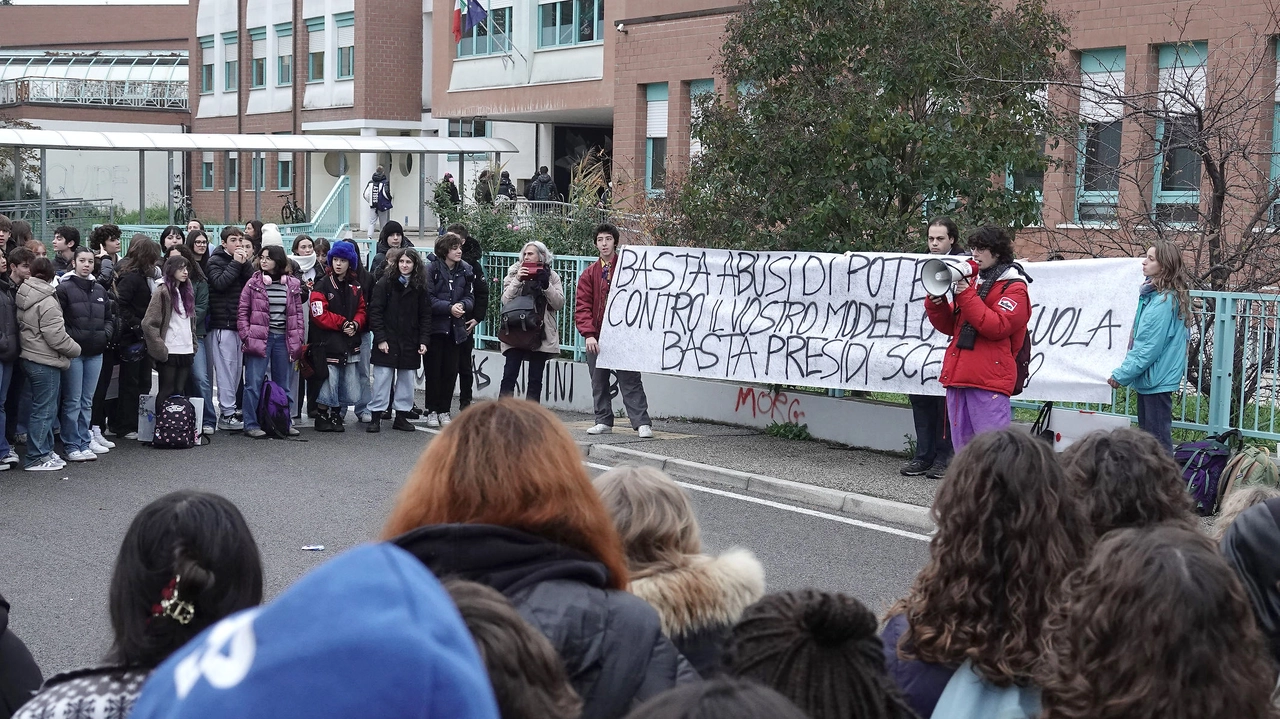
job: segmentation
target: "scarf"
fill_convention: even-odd
[[[999,264],[980,270],[978,274],[979,281],[977,292],[980,299],[984,300],[997,280],[1013,265],[1009,264]],[[958,336],[957,345],[958,349],[970,350],[974,348],[977,334],[976,329],[966,320]]]

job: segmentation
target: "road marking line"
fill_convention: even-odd
[[[930,536],[842,516],[737,493],[684,482],[676,480],[678,485],[687,489],[745,501],[783,510],[835,521],[862,528],[926,542],[932,540]],[[609,466],[585,461],[584,464],[595,469],[606,470],[613,469]]]

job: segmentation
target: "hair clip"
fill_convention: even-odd
[[[184,625],[190,623],[194,616],[194,606],[189,602],[181,600],[178,593],[179,575],[175,576],[161,592],[161,602],[152,606],[152,617],[167,616]]]

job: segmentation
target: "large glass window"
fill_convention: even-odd
[[[277,171],[278,189],[288,191],[293,189],[293,163],[292,159],[278,159],[277,164]]]
[[[292,23],[282,23],[275,26],[277,38],[277,86],[291,86],[293,78],[293,32]]]
[[[337,59],[336,78],[341,79],[350,79],[354,77],[355,53],[355,43],[354,12],[335,14],[334,19],[337,30]]]
[[[215,64],[216,60],[214,55],[215,41],[213,35],[198,38],[201,49],[200,90],[202,94],[212,93],[215,89]]]
[[[206,160],[202,162],[201,173],[201,189],[206,190],[212,190],[214,187],[214,162]]]
[[[319,82],[324,80],[325,74],[325,52],[326,46],[325,21],[323,17],[305,19],[308,35],[307,82]]]
[[[457,57],[463,57],[510,52],[511,6],[490,9],[484,23],[477,23],[469,33],[465,33],[458,44]]]
[[[337,73],[336,77],[339,79],[349,79],[354,77],[354,47],[339,47],[337,57]]]
[[[540,4],[538,10],[538,29],[539,47],[565,46],[599,41],[603,40],[604,0],[558,0],[560,1]]]
[[[1123,123],[1120,119],[1108,122],[1096,122],[1086,124],[1081,134],[1081,153],[1083,160],[1080,175],[1078,206],[1078,219],[1083,222],[1113,221],[1117,215],[1120,151]]]
[[[201,70],[201,94],[208,94],[214,92],[214,65],[211,63],[202,65]]]
[[[1196,150],[1202,134],[1195,114],[1204,107],[1206,76],[1207,44],[1202,41],[1161,46],[1158,52],[1159,74],[1159,107],[1161,115],[1156,124],[1156,145],[1154,194],[1155,220],[1171,223],[1194,223],[1199,217],[1201,158]]]
[[[253,58],[251,61],[251,88],[261,88],[265,86],[265,58]]]
[[[646,190],[653,194],[659,194],[665,191],[666,158],[667,138],[648,138],[646,142]]]

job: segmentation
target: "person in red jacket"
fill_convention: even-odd
[[[344,432],[346,408],[358,402],[360,392],[359,355],[361,348],[361,334],[367,325],[364,294],[355,273],[359,261],[355,247],[351,242],[341,241],[333,243],[327,257],[329,271],[326,276],[316,281],[310,297],[311,311],[311,342],[322,346],[328,377],[321,388],[317,403],[318,413],[314,428],[319,432]]]
[[[597,368],[596,362],[599,351],[599,338],[615,263],[620,235],[616,226],[605,222],[595,228],[595,242],[601,258],[580,275],[577,287],[574,316],[576,328],[586,341],[587,361],[592,387],[596,424],[586,431],[592,435],[612,433],[614,418],[610,393],[610,374],[616,374],[619,388],[628,417],[640,438],[652,438],[653,434],[647,408],[647,400],[639,372]]]
[[[939,381],[946,389],[946,403],[953,444],[957,453],[978,434],[1008,426],[1011,422],[1010,400],[1017,378],[1016,357],[1023,343],[1031,313],[1026,277],[1014,263],[1011,237],[1004,229],[988,226],[974,231],[967,239],[968,246],[980,269],[975,284],[963,279],[954,285],[954,303],[943,297],[928,297],[924,301],[929,320],[938,331],[952,337],[946,353]]]

